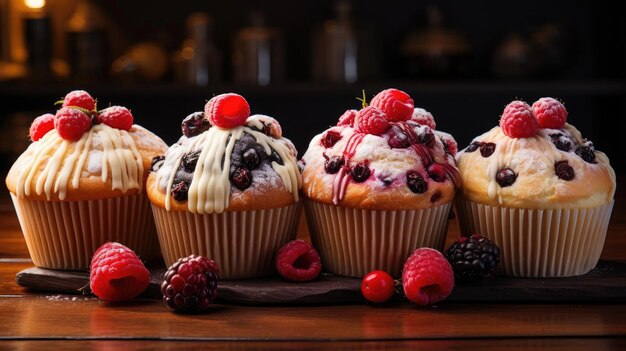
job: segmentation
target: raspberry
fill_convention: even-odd
[[[458,150],[458,145],[456,141],[450,134],[444,133],[440,133],[440,138],[446,152],[454,156],[457,154]]]
[[[304,282],[313,280],[320,274],[322,266],[320,256],[312,245],[302,240],[293,240],[282,247],[278,252],[275,265],[278,272],[284,279],[294,282]]]
[[[414,110],[414,102],[409,95],[402,91],[395,89],[387,89],[377,94],[371,101],[370,106],[376,107],[385,112],[389,121],[405,121],[411,118]]]
[[[202,312],[208,309],[209,305],[214,301],[218,293],[218,281],[220,274],[220,269],[218,264],[212,260],[203,256],[192,255],[180,259],[167,269],[161,287],[161,292],[163,296],[163,301],[167,307],[176,312]]]
[[[439,164],[435,163],[428,166],[427,170],[429,177],[435,181],[436,182],[444,182],[446,179],[446,174],[444,168]]]
[[[340,133],[339,132],[334,130],[330,130],[322,137],[320,141],[322,145],[326,148],[330,148],[334,146],[342,137]]]
[[[506,106],[500,120],[500,126],[506,135],[512,138],[526,138],[534,136],[538,129],[537,120],[533,114],[529,105],[522,101],[513,101]]]
[[[188,137],[192,137],[198,135],[202,133],[210,128],[210,123],[205,117],[204,112],[194,112],[186,117],[181,124],[181,128],[184,135]]]
[[[500,260],[500,249],[492,242],[479,234],[475,234],[470,237],[459,237],[445,252],[445,256],[452,266],[455,273],[455,278],[460,281],[467,282],[479,280],[493,275]]]
[[[342,125],[349,126],[353,126],[354,121],[355,117],[358,112],[357,110],[352,109],[344,112],[340,117],[337,124],[339,126],[344,126]]]
[[[112,106],[105,109],[101,110],[99,114],[96,119],[98,123],[103,123],[113,128],[124,130],[128,130],[132,127],[133,123],[133,117],[131,111],[124,107],[118,106]]]
[[[429,248],[419,248],[408,259],[403,267],[402,282],[405,295],[411,302],[421,306],[434,304],[447,298],[454,288],[454,273],[452,267],[446,259],[439,251]]]
[[[373,106],[369,106],[359,111],[355,117],[354,123],[357,131],[363,133],[375,135],[379,135],[383,133],[387,130],[389,126],[389,122],[385,113],[381,110]]]
[[[426,125],[430,127],[433,131],[434,130],[436,129],[436,123],[431,113],[421,108],[414,108],[414,110],[410,119],[410,120],[422,125]]]
[[[91,118],[85,113],[78,109],[70,107],[63,107],[55,114],[54,126],[60,136],[64,139],[72,141],[76,141],[80,139],[84,133],[88,131],[91,127]]]
[[[81,90],[76,90],[67,94],[64,98],[63,102],[62,107],[78,107],[90,111],[94,111],[96,108],[96,103],[94,99],[90,94],[85,91]]]
[[[365,299],[374,303],[382,303],[388,301],[393,296],[395,289],[395,283],[392,277],[387,272],[378,270],[368,273],[363,279],[361,285],[361,292]]]
[[[90,287],[92,292],[101,299],[105,301],[124,301],[132,299],[140,295],[149,286],[149,272],[135,253],[127,247],[117,242],[107,242],[96,250],[91,261],[90,270]]]
[[[539,128],[561,129],[565,125],[568,113],[564,105],[556,99],[548,97],[543,97],[532,104],[532,111],[537,119]]]
[[[222,128],[232,128],[245,125],[247,119],[250,115],[250,108],[248,102],[240,95],[232,93],[217,95],[209,100],[205,106],[205,115],[209,117],[209,122],[213,125]]]
[[[40,139],[48,132],[54,128],[54,124],[55,116],[49,113],[40,116],[34,119],[30,127],[29,132],[30,139],[33,141],[36,141]]]

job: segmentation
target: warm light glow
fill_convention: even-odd
[[[46,2],[45,0],[24,0],[24,3],[28,8],[33,9],[40,9],[44,7]]]

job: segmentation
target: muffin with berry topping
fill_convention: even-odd
[[[167,146],[161,139],[142,127],[134,124],[131,112],[124,107],[114,106],[98,110],[94,99],[86,91],[72,91],[65,96],[62,107],[54,115],[46,114],[35,119],[30,128],[30,138],[33,142],[11,167],[6,180],[32,260],[38,267],[72,270],[88,269],[91,256],[98,247],[106,242],[115,241],[122,243],[137,252],[144,261],[159,257],[160,253],[155,227],[149,204],[143,190],[152,159],[166,150]]]
[[[474,139],[468,147],[457,154],[457,161],[464,185],[458,200],[459,221],[463,235],[483,234],[501,248],[502,261],[501,268],[506,275],[529,277],[556,277],[581,275],[590,271],[598,262],[603,246],[611,212],[616,185],[614,172],[605,154],[594,149],[592,142],[584,139],[576,128],[566,122],[567,112],[562,103],[552,98],[542,98],[530,106],[522,101],[512,101],[504,110],[498,126]]]
[[[338,124],[314,137],[301,161],[303,168],[303,191],[307,216],[312,240],[320,253],[325,268],[332,273],[349,276],[360,277],[373,270],[384,270],[398,278],[406,258],[417,248],[426,246],[442,249],[446,234],[448,214],[457,189],[461,184],[454,158],[457,149],[456,142],[449,134],[434,130],[435,124],[431,114],[421,108],[417,108],[409,95],[397,89],[388,89],[375,96],[368,107],[364,101],[362,110],[348,110],[340,118]]]
[[[301,186],[301,177],[297,167],[295,146],[282,135],[281,127],[275,119],[264,115],[250,115],[250,107],[242,96],[230,93],[216,96],[209,100],[204,111],[191,114],[182,121],[183,136],[161,156],[155,158],[147,184],[163,255],[168,266],[183,257],[193,254],[209,257],[220,265],[223,279],[238,279],[275,274],[273,259],[279,248],[295,237],[300,214],[299,190]]]

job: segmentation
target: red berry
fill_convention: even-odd
[[[377,94],[371,101],[370,106],[377,107],[386,113],[389,120],[392,121],[405,121],[411,118],[414,110],[414,102],[408,94],[397,89],[387,89]]]
[[[209,100],[205,106],[205,115],[209,117],[209,122],[213,125],[222,128],[232,128],[245,125],[247,119],[250,115],[250,108],[248,102],[240,95],[232,93],[217,95]]]
[[[85,113],[78,109],[70,107],[63,107],[55,114],[54,126],[60,136],[64,139],[72,141],[76,141],[80,139],[84,133],[88,131],[91,127],[91,118]]]
[[[321,139],[320,141],[322,145],[326,148],[330,148],[334,146],[342,137],[340,133],[338,131],[334,130],[329,130]]]
[[[105,109],[101,110],[99,114],[96,118],[98,123],[103,123],[113,128],[124,130],[128,130],[132,127],[134,120],[131,111],[124,107],[120,106],[112,106]]]
[[[439,251],[429,248],[419,248],[409,258],[403,267],[402,280],[404,292],[406,296],[411,302],[421,306],[431,305],[446,299],[452,291],[454,287],[454,273],[450,264],[447,260]]]
[[[436,129],[436,123],[431,113],[421,108],[415,108],[410,119],[410,120],[422,125],[426,125],[430,127],[433,131],[434,130]]]
[[[75,90],[65,95],[63,102],[62,107],[79,107],[91,111],[95,110],[95,100],[90,94],[85,91],[81,90]]]
[[[393,296],[395,288],[395,284],[393,279],[387,272],[378,270],[368,273],[363,279],[361,285],[361,291],[365,299],[374,303],[382,303],[388,301]]]
[[[302,240],[294,240],[284,245],[279,251],[276,260],[276,268],[278,272],[284,279],[295,282],[304,282],[313,280],[320,274],[322,266],[320,256],[312,245]]]
[[[522,101],[513,101],[506,106],[500,120],[500,126],[506,135],[512,138],[525,138],[532,137],[537,133],[538,127],[537,121],[529,105]]]
[[[532,106],[532,110],[538,122],[538,126],[541,128],[560,129],[565,125],[568,113],[564,105],[556,99],[549,97],[543,97],[535,102]]]
[[[379,135],[383,133],[387,130],[389,126],[389,122],[385,113],[381,110],[373,106],[369,106],[359,111],[355,117],[354,122],[355,128],[358,132],[375,135]]]
[[[427,167],[427,173],[429,174],[430,178],[434,180],[436,182],[441,182],[445,181],[446,177],[446,174],[444,169],[442,165],[435,163],[434,163]]]
[[[220,269],[217,263],[203,256],[192,255],[180,259],[167,269],[161,287],[161,292],[163,296],[163,301],[169,309],[175,312],[200,312],[205,311],[218,295],[218,282],[220,273]]]
[[[49,113],[40,116],[34,119],[30,127],[29,132],[30,139],[33,141],[36,141],[40,139],[48,132],[54,128],[54,124],[55,116]]]
[[[135,253],[127,247],[119,243],[114,243],[108,242],[97,249],[93,256],[90,267],[90,287],[93,293],[101,299],[105,301],[124,301],[132,299],[140,295],[149,286],[149,272]]]
[[[353,126],[354,121],[355,117],[358,112],[357,110],[352,109],[344,112],[340,117],[337,124],[339,126],[345,125],[346,126]]]

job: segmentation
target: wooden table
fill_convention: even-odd
[[[282,307],[278,306],[255,307],[232,305],[214,305],[210,312],[202,315],[178,315],[168,312],[159,300],[139,300],[124,304],[110,305],[88,297],[34,293],[15,285],[15,273],[32,265],[13,209],[9,201],[0,201],[0,350],[48,349],[147,350],[162,348],[181,350],[194,350],[198,348],[240,350],[326,349],[330,348],[375,350],[418,349],[502,349],[513,350],[539,348],[554,350],[609,350],[626,349],[626,303],[549,304],[443,303],[435,307],[421,308],[401,303],[382,308],[360,305]],[[626,261],[626,191],[618,194],[603,255],[604,259]],[[451,221],[448,241],[459,234],[455,222]],[[303,222],[298,236],[305,237],[307,233]]]

